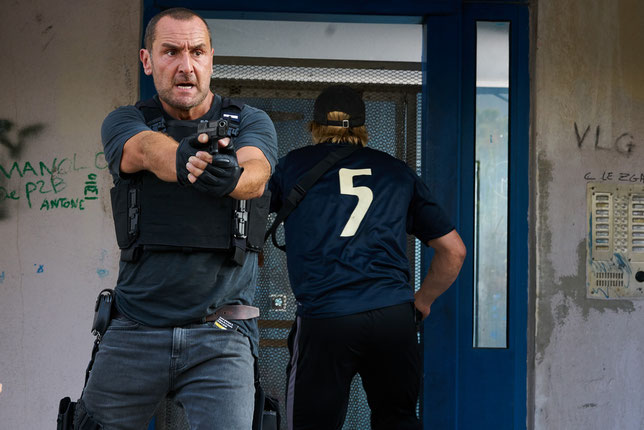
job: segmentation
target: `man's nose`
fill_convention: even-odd
[[[191,57],[189,52],[183,52],[180,54],[179,61],[179,72],[186,74],[190,74],[194,71]]]

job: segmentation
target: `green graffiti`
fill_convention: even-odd
[[[107,161],[105,159],[104,152],[97,152],[95,156],[95,167],[102,170],[107,169],[108,167]]]
[[[0,219],[4,216],[3,210],[5,206],[3,202],[11,200],[20,200],[23,196],[28,208],[36,207],[41,211],[47,211],[58,208],[85,210],[87,202],[99,199],[98,173],[87,173],[87,169],[107,170],[108,164],[102,151],[94,154],[93,163],[84,163],[76,152],[72,156],[60,158],[56,157],[49,162],[45,161],[34,162],[30,161],[13,161],[9,164],[4,165],[0,163],[0,181],[5,182],[12,180],[25,178],[24,186],[13,188],[5,183],[0,183]],[[68,189],[66,175],[85,170],[85,179],[81,189],[82,193],[81,197],[58,197],[62,192]],[[41,201],[36,197],[41,195],[48,197]]]
[[[12,175],[14,170],[18,172],[19,176],[22,177],[23,175],[18,164],[18,162],[14,162],[12,165],[11,169],[9,169],[9,173],[0,163],[0,170],[6,178],[10,179]]]
[[[17,190],[13,190],[9,191],[4,187],[0,186],[0,202],[1,202],[7,199],[16,200],[18,200],[20,197],[16,194]]]
[[[41,212],[44,209],[48,211],[52,209],[61,208],[77,209],[81,210],[81,211],[85,209],[83,205],[85,200],[81,198],[77,198],[73,199],[62,197],[64,198],[52,199],[44,199],[40,207]]]
[[[0,173],[7,179],[11,179],[16,172],[18,176],[22,178],[29,174],[33,176],[42,176],[61,175],[76,171],[84,170],[89,168],[88,166],[80,165],[77,158],[77,152],[70,158],[61,158],[63,159],[54,158],[49,164],[43,161],[38,162],[38,169],[34,168],[30,161],[23,162],[15,161],[9,167],[0,164]],[[107,169],[108,166],[105,160],[103,152],[97,152],[94,157],[94,163],[95,167],[101,170]]]
[[[40,194],[46,194],[52,192],[55,194],[57,194],[66,188],[66,184],[62,178],[54,176],[51,176],[48,184],[43,180],[39,180],[35,182],[27,182],[25,186],[25,193],[27,200],[29,208],[33,207],[32,206],[31,199],[31,194],[36,191]]]

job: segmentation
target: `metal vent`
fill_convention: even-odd
[[[239,57],[215,57],[212,76],[212,80],[252,81],[289,82],[293,85],[312,82],[328,84],[332,83],[357,84],[399,85],[422,86],[422,72],[419,63],[347,61],[296,60],[274,59],[254,59]]]
[[[596,273],[596,286],[599,288],[620,287],[624,287],[624,274],[621,272],[608,272],[604,273]]]
[[[405,85],[422,85],[422,73],[418,71],[378,70],[365,70],[343,69],[343,70],[324,68],[300,67],[256,66],[216,65],[213,69],[213,79],[255,80],[313,82],[343,82],[348,84],[371,83]]]

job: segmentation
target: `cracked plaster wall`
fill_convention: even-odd
[[[534,376],[534,429],[644,429],[644,370],[642,359],[644,348],[644,300],[603,300],[586,299],[586,183],[588,178],[618,183],[622,172],[639,178],[644,172],[644,57],[641,50],[644,45],[644,4],[636,0],[566,0],[562,1],[542,0],[538,4],[533,84],[533,158],[536,168],[534,177],[536,233],[536,322]]]
[[[16,201],[5,194],[0,204],[0,385],[0,428],[22,429],[51,427],[58,398],[64,395],[78,396],[91,346],[91,305],[99,289],[114,286],[117,259],[108,201],[109,177],[95,157],[100,150],[99,123],[113,107],[135,101],[138,78],[137,47],[140,29],[140,3],[121,0],[93,3],[74,0],[58,4],[37,0],[32,2],[6,1],[0,20],[0,39],[6,42],[3,66],[0,70],[0,117],[15,124],[11,140],[17,143],[16,130],[34,123],[45,124],[42,132],[26,141],[18,158],[10,158],[8,148],[0,146],[0,165],[9,169],[15,160],[25,175],[0,176],[0,192],[15,190]],[[535,155],[536,254],[535,429],[644,429],[643,307],[643,301],[601,301],[585,299],[585,174],[600,178],[604,172],[644,172],[644,109],[643,4],[635,0],[558,1],[541,0],[538,9],[534,86],[534,147]],[[49,173],[36,178],[24,164],[29,161],[37,174],[40,160],[50,166],[53,159],[67,159],[58,175],[68,186],[58,195],[71,198],[83,192],[85,169],[96,171],[100,200],[82,212],[40,209],[41,202],[57,193],[32,192],[33,206],[29,209],[24,192],[28,182],[52,180]]]
[[[101,156],[100,127],[104,116],[116,106],[134,102],[138,93],[138,46],[140,38],[141,6],[139,1],[112,0],[101,2],[65,1],[3,1],[0,17],[0,38],[3,48],[0,82],[0,172],[0,385],[0,428],[13,430],[51,428],[55,425],[58,399],[64,396],[78,397],[83,385],[84,371],[90,356],[93,339],[90,333],[95,296],[103,288],[114,287],[118,256],[114,236],[109,199],[111,180]],[[36,123],[42,127],[38,132],[25,137],[19,132]],[[50,200],[58,202],[59,207],[50,207]]]

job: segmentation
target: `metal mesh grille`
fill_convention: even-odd
[[[310,144],[312,140],[306,126],[312,117],[314,101],[320,91],[331,83],[349,83],[362,92],[366,107],[366,122],[369,135],[369,146],[406,161],[411,168],[418,172],[420,168],[420,154],[421,84],[419,71],[306,67],[252,66],[221,65],[214,68],[212,90],[223,96],[233,97],[266,112],[274,122],[278,138],[278,156],[282,157],[292,150]],[[268,240],[264,248],[264,264],[260,270],[255,301],[261,312],[260,329],[260,351],[259,364],[263,388],[269,394],[279,399],[282,416],[282,428],[286,429],[285,398],[286,368],[289,358],[286,340],[295,315],[295,301],[290,289],[285,255]],[[366,429],[370,427],[370,412],[359,374],[352,381],[350,400],[344,429]],[[163,421],[173,426],[165,426],[157,417],[157,430],[188,428],[183,417],[175,417],[184,413],[170,402],[169,406],[164,409]],[[415,289],[420,285],[420,275],[417,268],[420,263],[420,248],[413,237],[408,239],[408,255]],[[283,229],[279,228],[276,236],[280,244],[284,242]],[[269,225],[275,218],[271,215]]]
[[[279,66],[247,65],[238,65],[218,64],[213,67],[213,80],[258,81],[307,82],[318,82],[331,83],[340,82],[348,84],[363,84],[370,83],[374,84],[407,85],[421,85],[422,79],[422,72],[418,70],[359,69],[347,68],[303,67]]]

